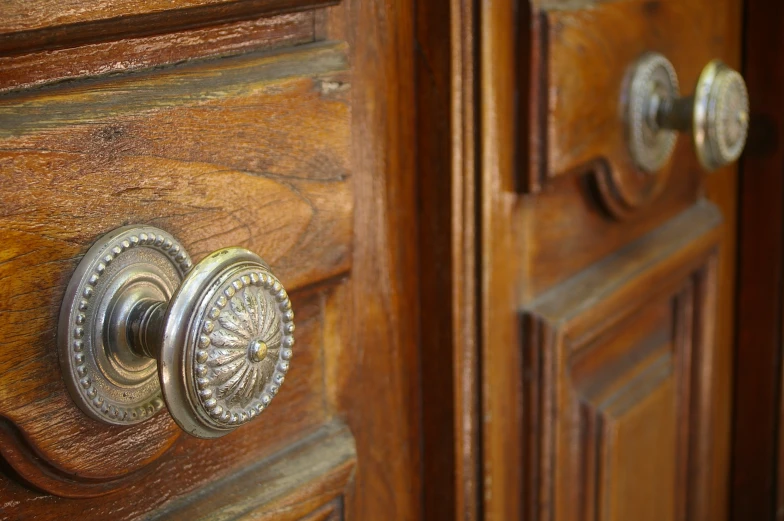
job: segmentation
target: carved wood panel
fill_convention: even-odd
[[[632,462],[650,449],[650,442],[628,435],[641,425],[672,424],[687,404],[703,426],[689,431],[689,456],[700,462],[695,488],[682,498],[669,488],[684,472],[677,462],[685,434],[673,431],[661,440],[663,460],[652,462],[652,495],[670,495],[652,507],[665,509],[664,518],[721,519],[726,508],[730,362],[733,302],[735,183],[731,166],[707,176],[698,166],[690,136],[680,136],[671,160],[660,173],[646,174],[634,168],[627,150],[622,108],[628,69],[644,51],[659,51],[673,60],[684,94],[692,92],[700,70],[713,57],[739,67],[741,2],[737,0],[535,0],[525,3],[501,0],[478,3],[481,110],[477,116],[481,128],[480,165],[480,348],[481,352],[483,513],[489,519],[539,519],[544,520],[638,518],[633,508],[654,504],[637,495],[638,502],[622,503],[631,491],[617,485],[625,468],[620,455]],[[566,344],[583,337],[592,369],[579,372]],[[689,323],[683,301],[693,300],[692,329],[699,330],[691,344],[675,340],[681,323]],[[677,365],[690,356],[694,369],[690,391],[697,405],[688,401],[681,387],[686,375]],[[667,344],[640,362],[633,362],[662,331],[671,337]],[[591,472],[606,472],[608,479],[582,477],[574,468],[583,458],[594,459]],[[604,396],[619,387],[635,398],[621,407]],[[623,354],[620,366],[603,357],[606,349]],[[703,196],[717,203],[724,220],[704,205]],[[612,340],[641,327],[640,337]],[[603,330],[606,347],[591,344]],[[703,429],[712,429],[715,435],[702,441]],[[723,333],[714,339],[713,327]]]
[[[583,347],[571,346],[572,358],[571,378],[575,388],[580,419],[576,422],[578,442],[575,446],[581,460],[576,477],[582,489],[577,507],[583,519],[611,519],[664,520],[681,518],[686,489],[686,468],[680,464],[688,461],[689,424],[691,347],[688,329],[691,325],[690,292],[686,289],[682,295],[647,305]]]
[[[706,0],[629,0],[620,2],[565,2],[533,1],[533,26],[540,54],[531,58],[533,78],[553,88],[535,88],[527,124],[532,128],[531,136],[541,140],[542,150],[523,162],[526,167],[521,185],[524,191],[536,192],[554,178],[577,172],[589,172],[602,204],[617,218],[626,218],[639,213],[658,198],[666,188],[674,169],[679,175],[697,165],[689,135],[681,135],[674,157],[656,175],[646,175],[636,169],[627,149],[622,110],[630,66],[646,51],[660,52],[674,63],[683,96],[691,94],[701,69],[712,59],[719,58],[736,65],[737,50],[726,43],[736,24],[734,2]]]
[[[343,43],[315,44],[284,53],[251,55],[156,72],[6,97],[0,101],[0,187],[7,195],[0,209],[0,232],[4,241],[0,277],[9,296],[0,307],[0,365],[3,377],[0,381],[0,456],[24,481],[53,494],[75,497],[99,496],[139,480],[150,465],[171,449],[181,433],[166,412],[130,428],[103,425],[86,417],[70,399],[62,381],[55,340],[60,303],[72,271],[95,238],[122,224],[154,224],[178,237],[196,260],[225,245],[242,245],[261,254],[286,283],[298,308],[298,353],[283,395],[262,421],[283,424],[266,436],[265,447],[280,446],[296,433],[316,427],[329,417],[323,398],[321,319],[322,305],[297,295],[303,287],[344,275],[351,265],[353,203],[349,160],[350,114],[346,48]]]
[[[710,478],[714,462],[707,455],[717,439],[727,436],[710,428],[710,416],[727,403],[717,403],[712,385],[716,376],[714,331],[716,258],[719,236],[720,215],[714,206],[703,202],[658,229],[546,293],[526,307],[523,320],[527,347],[524,359],[524,396],[528,423],[533,427],[524,440],[526,461],[524,485],[532,488],[528,506],[536,519],[565,521],[634,520],[698,520],[719,518],[706,501],[711,494],[723,493],[712,486]]]
[[[28,274],[6,290],[35,301],[34,310],[9,297],[1,312],[0,393],[17,393],[1,412],[15,421],[1,423],[15,443],[0,443],[9,459],[0,459],[0,519],[117,519],[203,517],[329,521],[341,519],[415,519],[420,513],[419,322],[417,248],[411,232],[418,227],[415,164],[413,6],[411,0],[227,0],[63,2],[10,2],[0,17],[0,144],[6,196],[0,209],[6,246],[1,264],[9,282],[18,270]],[[261,253],[285,282],[297,312],[297,352],[284,389],[259,424],[228,435],[217,444],[178,435],[166,413],[158,414],[156,430],[120,430],[90,423],[68,400],[56,360],[53,323],[68,276],[94,238],[124,222],[150,222],[177,235],[197,260],[213,248],[237,243]],[[45,279],[38,285],[31,274],[38,267]],[[141,450],[141,469],[129,464]]]

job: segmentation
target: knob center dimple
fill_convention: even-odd
[[[727,141],[733,145],[745,138],[745,130],[748,124],[748,115],[746,111],[736,107],[734,107],[734,117],[730,118],[730,123],[727,127]]]
[[[250,343],[248,353],[250,360],[254,362],[261,362],[265,358],[268,349],[266,343],[259,339],[255,339]]]

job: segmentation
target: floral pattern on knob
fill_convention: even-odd
[[[747,138],[749,119],[749,100],[747,88],[741,74],[717,60],[710,63],[699,79],[706,85],[703,87],[698,85],[697,93],[703,93],[704,99],[698,99],[704,106],[703,132],[706,138],[701,150],[698,149],[698,156],[706,169],[712,170],[736,161],[743,151]]]
[[[214,295],[206,317],[202,324],[194,359],[194,377],[200,403],[217,427],[236,427],[252,419],[263,411],[277,393],[287,371],[292,353],[294,325],[290,299],[280,282],[269,272],[255,270],[233,275]]]

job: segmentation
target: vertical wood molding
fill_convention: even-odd
[[[479,147],[480,235],[480,325],[482,401],[482,464],[484,518],[488,521],[501,521],[522,519],[523,481],[521,395],[521,341],[518,314],[518,295],[520,278],[519,247],[526,239],[515,224],[515,209],[517,205],[515,159],[518,141],[516,134],[516,80],[517,60],[516,45],[517,9],[523,7],[515,0],[479,1],[479,97],[480,110],[479,127],[480,143]]]
[[[420,229],[420,273],[422,312],[427,318],[427,327],[422,327],[423,448],[427,457],[423,459],[423,516],[428,521],[461,519],[465,521],[478,520],[481,479],[479,472],[479,377],[477,373],[476,304],[476,218],[475,213],[476,181],[474,117],[474,37],[473,2],[469,0],[435,0],[417,3],[416,31],[418,166]]]
[[[479,371],[479,340],[478,336],[480,309],[477,270],[479,250],[477,212],[478,204],[478,184],[476,146],[478,138],[477,119],[479,112],[476,89],[477,71],[477,45],[478,41],[475,6],[474,0],[451,0],[451,77],[452,197],[453,206],[451,224],[453,271],[454,280],[452,310],[453,316],[454,376],[456,488],[455,519],[459,521],[477,521],[482,518],[481,507],[482,478],[480,437],[481,427],[481,375]]]
[[[477,108],[474,102],[475,74],[475,35],[474,4],[473,0],[436,0],[417,3],[416,33],[417,45],[417,149],[420,223],[420,275],[422,312],[427,318],[427,326],[421,329],[423,421],[423,490],[423,517],[429,521],[458,519],[468,521],[479,520],[481,489],[479,433],[480,427],[480,391],[477,344],[477,264],[475,126]]]
[[[420,312],[416,199],[417,195],[415,97],[413,4],[412,0],[346,0],[343,4],[347,17],[346,28],[352,52],[353,179],[355,191],[355,215],[354,268],[351,275],[352,301],[351,353],[340,362],[344,382],[352,382],[342,389],[338,401],[355,436],[358,456],[356,492],[347,500],[346,518],[356,520],[415,520],[421,518],[421,419],[419,326],[428,324]]]
[[[734,406],[732,451],[731,516],[732,521],[784,519],[784,444],[782,385],[782,323],[784,311],[781,285],[784,278],[784,250],[782,246],[784,231],[784,105],[781,95],[784,85],[784,13],[764,0],[745,1],[743,72],[749,92],[751,116],[748,143],[741,161],[738,185],[739,212],[737,254],[737,331],[734,361]]]

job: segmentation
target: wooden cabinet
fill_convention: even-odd
[[[0,307],[0,519],[173,519],[558,521],[739,520],[760,497],[772,500],[774,465],[760,472],[764,456],[774,456],[780,379],[775,344],[780,313],[768,308],[763,356],[736,364],[757,315],[742,297],[781,266],[778,257],[757,265],[738,248],[738,228],[750,249],[781,238],[759,231],[748,198],[762,188],[745,178],[739,185],[736,162],[707,173],[696,150],[719,133],[746,129],[749,112],[739,96],[721,88],[704,110],[709,136],[691,135],[691,111],[679,120],[661,115],[676,105],[666,79],[688,105],[714,92],[700,74],[713,59],[742,71],[741,46],[762,44],[741,32],[745,9],[753,3],[739,0],[180,0],[8,1],[0,6],[0,277],[5,292]],[[89,416],[73,401],[58,353],[58,317],[70,279],[92,244],[109,231],[125,225],[151,225],[173,235],[197,262],[226,246],[242,246],[263,257],[286,288],[296,316],[295,354],[279,394],[257,419],[218,439],[198,439],[179,428],[165,407],[145,421],[118,427]],[[653,136],[680,125],[661,167],[646,168],[633,153],[633,114]],[[635,67],[653,52],[670,62],[673,72],[652,87],[643,110],[631,102]],[[764,86],[761,57],[751,72],[752,147],[759,147],[755,95],[775,99],[774,88]],[[765,389],[766,428],[743,432],[738,422],[754,420],[754,389]],[[764,300],[780,307],[780,292],[767,287]],[[780,194],[766,194],[764,209],[774,208]],[[763,28],[758,6],[746,21]],[[764,380],[754,381],[754,369],[767,364]],[[759,452],[743,446],[746,439],[760,441]]]
[[[693,92],[701,69],[714,57],[739,67],[741,3],[734,1],[551,1],[481,3],[479,10],[480,125],[479,196],[481,266],[480,345],[482,390],[480,444],[484,517],[488,519],[586,520],[675,519],[726,519],[728,494],[736,204],[735,168],[731,166],[708,174],[700,167],[690,135],[680,134],[670,159],[655,172],[644,172],[632,159],[627,115],[633,66],[646,53],[657,52],[671,60],[683,95]]]
[[[407,232],[416,216],[398,211],[414,204],[413,165],[411,124],[401,116],[411,110],[414,88],[394,80],[411,77],[410,48],[411,7],[391,3],[329,2],[207,1],[62,3],[6,2],[0,10],[2,60],[0,114],[2,276],[7,294],[0,312],[1,435],[0,519],[254,518],[263,519],[412,519],[418,510],[417,313],[413,251]],[[68,281],[90,245],[110,230],[127,224],[149,224],[176,236],[196,262],[218,248],[238,244],[264,257],[289,292],[297,318],[295,353],[283,389],[257,422],[217,440],[198,440],[177,427],[165,408],[148,420],[129,426],[109,425],[86,415],[70,398],[57,352],[57,319]]]

